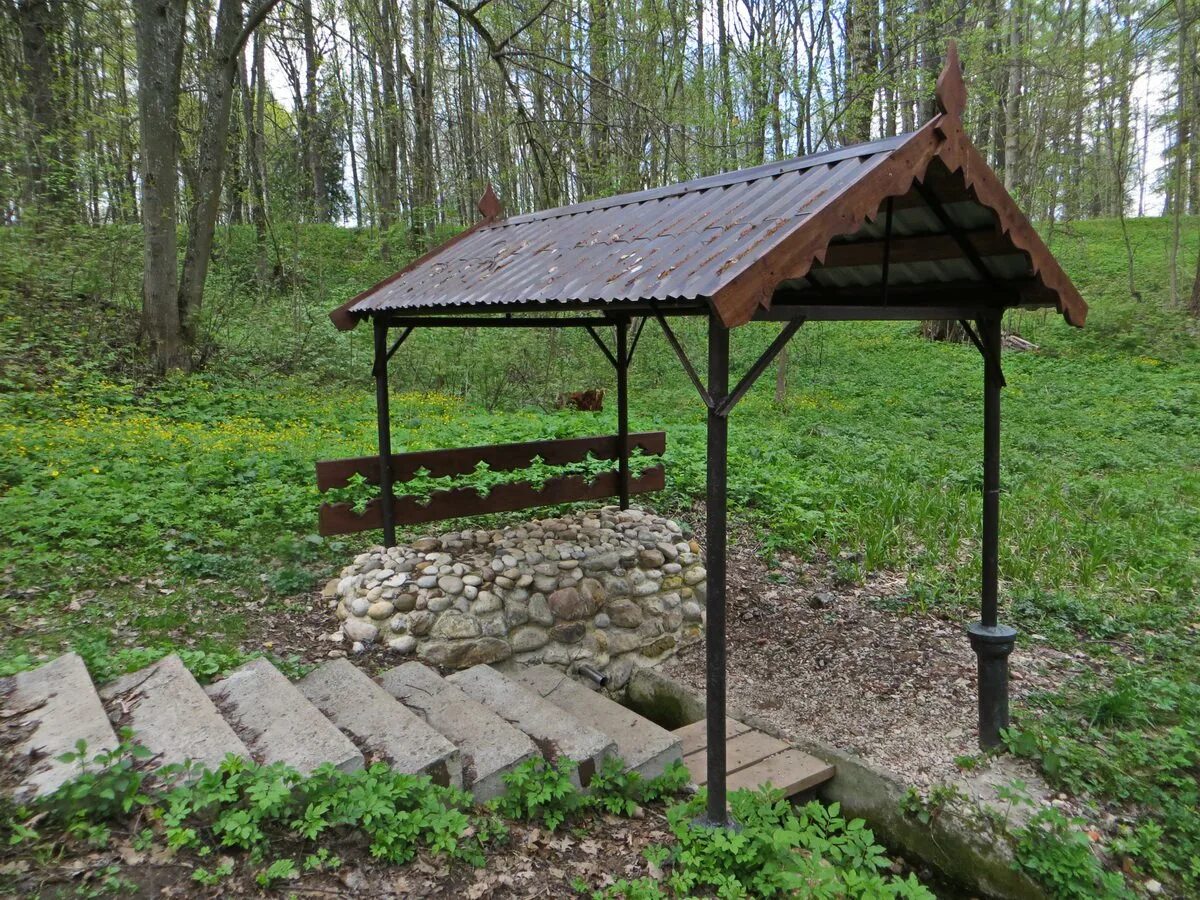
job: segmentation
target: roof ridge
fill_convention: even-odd
[[[774,177],[855,157],[869,156],[895,149],[916,132],[906,132],[895,136],[851,145],[800,157],[795,157],[672,184],[533,212],[498,220],[487,227],[500,230],[508,226],[570,216],[673,197]]]

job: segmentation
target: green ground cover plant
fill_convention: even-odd
[[[552,832],[581,813],[590,810],[599,810],[613,815],[632,816],[645,804],[661,801],[679,795],[691,781],[685,765],[678,761],[671,763],[661,775],[648,779],[636,772],[627,772],[624,761],[615,756],[608,756],[588,784],[586,793],[575,786],[571,777],[578,764],[564,756],[553,764],[539,757],[527,761],[503,777],[507,791],[491,806],[495,811],[511,819],[539,821]]]
[[[1119,873],[1104,870],[1092,849],[1091,843],[1083,828],[1084,821],[1072,821],[1054,807],[1041,810],[1032,817],[1028,824],[1015,832],[1015,853],[1018,864],[1044,884],[1054,897],[1083,899],[1101,897],[1119,900],[1136,896],[1127,886]]]
[[[814,801],[794,808],[780,792],[767,786],[757,791],[739,790],[730,794],[730,808],[739,828],[735,830],[714,829],[700,821],[705,809],[705,791],[667,811],[674,844],[647,848],[643,854],[656,874],[618,881],[602,890],[590,890],[582,883],[575,888],[593,900],[664,900],[671,897],[714,896],[727,900],[787,896],[819,898],[905,898],[924,900],[935,896],[913,875],[901,878],[888,873],[885,852],[861,819],[845,820],[837,803],[826,806]]]
[[[324,318],[328,308],[392,270],[367,232],[297,228],[289,280],[262,292],[254,287],[251,231],[223,229],[207,304],[214,343],[205,372],[150,382],[135,363],[138,234],[128,229],[89,229],[63,248],[44,246],[9,228],[0,239],[0,613],[0,672],[11,673],[68,647],[82,652],[99,681],[138,667],[172,649],[186,649],[194,672],[210,678],[265,649],[257,626],[263,618],[311,609],[310,590],[373,540],[373,534],[327,539],[316,536],[313,460],[371,453],[375,429],[367,331],[336,333]],[[1001,570],[1003,614],[1028,641],[1087,651],[1098,670],[1018,708],[1009,746],[1038,763],[1052,782],[1126,822],[1106,857],[1139,879],[1154,877],[1185,896],[1200,888],[1195,637],[1200,569],[1200,347],[1195,319],[1165,303],[1168,221],[1130,221],[1138,299],[1127,296],[1120,224],[1097,220],[1054,229],[1049,242],[1092,306],[1087,329],[1070,329],[1053,313],[1015,312],[1006,323],[1039,346],[1037,352],[1005,354]],[[930,344],[904,324],[804,326],[792,345],[790,388],[779,405],[762,384],[735,410],[730,437],[730,509],[772,549],[852,551],[844,577],[885,566],[906,572],[909,589],[899,608],[961,619],[977,602],[981,420],[979,359],[970,346]],[[559,392],[611,385],[611,369],[585,335],[478,332],[415,333],[393,362],[393,445],[410,450],[610,432],[613,414],[554,410]],[[704,410],[652,322],[640,342],[632,373],[632,427],[668,431],[667,490],[647,503],[682,514],[704,493]],[[733,337],[734,369],[741,370],[775,335],[765,326],[739,330]],[[678,329],[693,358],[702,359],[703,335],[693,322]],[[1188,220],[1182,256],[1195,258],[1198,222]]]
[[[84,772],[44,799],[0,811],[0,840],[42,859],[108,845],[117,833],[132,833],[139,853],[160,847],[192,865],[190,879],[211,888],[248,866],[260,888],[269,889],[307,872],[335,871],[344,861],[331,847],[365,850],[373,859],[404,865],[422,852],[454,863],[483,868],[489,852],[509,838],[505,819],[538,822],[552,831],[562,826],[585,827],[590,816],[640,814],[644,804],[666,804],[672,843],[648,847],[644,854],[653,874],[595,890],[576,882],[575,891],[600,897],[691,897],[701,890],[729,900],[796,894],[834,898],[933,897],[913,875],[902,879],[885,872],[890,862],[861,820],[845,821],[837,807],[811,802],[796,810],[772,788],[731,793],[731,810],[740,827],[732,832],[696,824],[705,804],[704,792],[679,800],[691,779],[681,762],[651,780],[628,772],[620,758],[609,758],[585,794],[570,781],[573,762],[533,760],[506,776],[506,793],[479,808],[464,792],[434,784],[428,776],[403,775],[381,762],[348,774],[326,764],[306,777],[282,764],[260,765],[230,755],[215,770],[177,764],[149,773],[144,764],[150,754],[125,732],[117,749],[92,756],[83,743],[63,759],[80,762]],[[101,878],[98,893],[118,893],[137,884],[121,877],[119,869]]]

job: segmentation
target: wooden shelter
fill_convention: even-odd
[[[662,434],[629,435],[626,375],[643,326],[656,320],[707,408],[707,623],[708,820],[726,823],[725,697],[726,495],[728,418],[742,397],[805,321],[948,320],[960,322],[983,358],[984,490],[980,619],[967,630],[979,664],[980,745],[995,746],[1008,722],[1008,663],[1017,631],[999,622],[997,600],[1000,463],[1001,318],[1007,309],[1053,307],[1072,325],[1083,326],[1088,306],[963,131],[966,92],[953,42],[936,89],[938,113],[917,131],[807,157],[506,219],[490,187],[479,205],[482,221],[330,313],[340,330],[370,319],[374,327],[379,456],[317,464],[322,490],[345,485],[356,472],[380,487],[380,495],[360,516],[343,503],[322,508],[322,531],[331,533],[383,527],[385,544],[395,544],[395,524],[615,495],[625,507],[632,492],[662,487],[661,467],[631,479],[628,459],[633,446],[661,454]],[[392,455],[390,444],[387,362],[415,327],[577,327],[586,329],[616,368],[618,434],[599,438]],[[469,473],[480,459],[499,469],[520,469],[536,456],[560,464],[588,454],[617,461],[617,472],[598,485],[575,478],[554,479],[541,490],[518,484],[485,503],[472,490],[451,491],[426,506],[394,499],[392,485],[425,467],[434,475]],[[729,330],[757,322],[782,322],[777,339],[734,385],[729,374]],[[707,319],[707,373],[703,380],[669,325],[678,316]],[[612,328],[612,348],[600,335]]]

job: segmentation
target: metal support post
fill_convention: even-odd
[[[616,322],[616,350],[615,354],[617,391],[618,465],[619,499],[620,508],[624,510],[629,508],[630,483],[629,449],[628,383],[629,352],[628,343],[629,319],[621,315]]]
[[[984,353],[984,440],[981,610],[980,621],[969,626],[968,635],[978,663],[979,739],[981,748],[990,749],[1001,744],[1001,730],[1009,726],[1009,691],[1008,658],[1014,647],[1017,633],[1013,627],[998,624],[998,556],[999,534],[1001,389],[1003,379],[999,364],[1001,349],[1001,318],[997,316],[980,321],[980,339]]]
[[[396,545],[395,531],[394,500],[392,490],[389,396],[387,369],[389,354],[387,343],[388,324],[382,317],[375,317],[373,321],[374,329],[374,373],[376,385],[377,422],[380,475],[379,484],[385,548]]]
[[[729,331],[713,313],[708,322],[708,395],[712,401],[707,413],[707,484],[706,488],[707,594],[706,635],[707,824],[724,827],[728,824],[726,805],[726,598],[728,418],[718,409],[729,393]]]

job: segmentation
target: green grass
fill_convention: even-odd
[[[12,361],[0,374],[0,647],[5,671],[32,665],[39,655],[75,645],[106,675],[143,663],[147,651],[181,645],[200,649],[208,662],[253,653],[259,609],[285,610],[301,592],[333,573],[374,535],[328,540],[315,536],[314,460],[372,452],[375,428],[366,331],[337,334],[324,317],[329,308],[400,263],[381,260],[369,235],[334,229],[300,230],[289,236],[284,280],[256,289],[249,231],[224,232],[207,304],[220,345],[203,375],[148,384],[128,349],[137,285],[135,233],[92,230],[63,254],[0,234],[0,356]],[[1132,811],[1139,829],[1120,850],[1147,874],[1191,887],[1200,883],[1200,822],[1194,812],[1199,743],[1193,643],[1200,564],[1200,342],[1195,321],[1165,304],[1167,221],[1131,221],[1140,302],[1128,298],[1121,231],[1116,222],[1087,222],[1054,232],[1052,246],[1093,307],[1086,330],[1070,329],[1055,313],[1017,313],[1011,320],[1041,351],[1005,354],[1001,571],[1004,617],[1028,639],[1087,649],[1117,677],[1069,684],[1043,702],[1018,709],[1017,749],[1043,761],[1056,783]],[[865,568],[895,567],[909,574],[910,606],[957,618],[977,603],[982,366],[973,348],[926,343],[905,324],[805,325],[793,344],[791,387],[782,407],[771,402],[770,371],[731,417],[729,498],[735,515],[761,529],[769,547],[861,551]],[[394,362],[394,446],[413,450],[611,431],[613,415],[546,411],[557,391],[611,385],[611,373],[585,334],[415,333]],[[668,430],[667,492],[651,502],[676,510],[704,493],[704,410],[659,333],[649,326],[634,361],[632,427]],[[753,326],[734,333],[735,373],[772,339],[773,326]],[[689,322],[680,329],[694,359],[702,360],[702,333]],[[1190,221],[1183,259],[1195,259],[1198,222]],[[1160,792],[1143,810],[1137,790],[1147,784]],[[1185,806],[1159,802],[1174,790]]]

